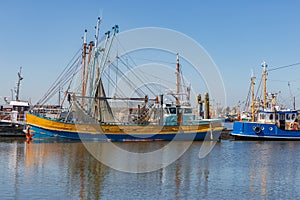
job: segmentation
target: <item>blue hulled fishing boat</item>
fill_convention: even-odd
[[[263,110],[258,112],[258,120],[254,122],[248,121],[240,121],[234,122],[233,130],[231,134],[237,138],[235,139],[277,139],[300,140],[300,134],[298,120],[299,112],[295,110],[286,110],[274,111],[276,110],[270,111]]]
[[[266,87],[267,66],[266,63],[263,63],[263,101],[257,101],[254,97],[254,81],[255,79],[253,75],[251,78],[252,102],[250,107],[251,109],[250,115],[252,120],[248,121],[238,121],[234,122],[233,130],[230,134],[237,139],[250,139],[273,140],[300,140],[300,136],[299,123],[300,113],[295,109],[286,109],[281,107],[277,105],[276,94],[271,94],[271,98],[267,98]]]

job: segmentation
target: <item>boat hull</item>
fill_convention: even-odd
[[[25,133],[24,135],[23,130],[25,126],[26,125],[18,124],[1,120],[0,121],[0,137],[25,137]]]
[[[34,138],[57,137],[73,139],[108,141],[153,141],[162,140],[166,141],[175,140],[203,140],[207,138],[213,140],[217,140],[223,128],[221,125],[221,121],[215,121],[203,122],[197,125],[168,126],[150,125],[111,125],[89,124],[81,124],[65,123],[44,118],[30,114],[27,114],[27,123],[30,127],[31,133],[34,134]],[[214,131],[210,131],[212,127]]]
[[[254,122],[234,122],[233,129],[231,133],[232,137],[233,136],[237,139],[241,139],[262,140],[300,140],[300,131],[298,130],[285,130],[281,129],[275,124],[266,124]]]

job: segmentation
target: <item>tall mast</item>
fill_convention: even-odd
[[[191,88],[191,84],[189,84],[189,86],[187,88],[187,97],[186,97],[188,105],[190,105],[190,98]]]
[[[267,72],[267,66],[268,66],[264,60],[262,64],[263,70],[263,100],[264,98],[263,103],[263,109],[266,109],[267,101],[267,95],[266,88]]]
[[[22,66],[21,68],[20,66],[20,71],[18,73],[18,79],[16,93],[16,101],[19,101],[19,95],[20,87],[20,83],[23,78],[21,75]]]
[[[295,100],[296,97],[294,95],[293,100],[293,109],[296,110],[296,102],[295,104],[296,98]]]
[[[12,88],[11,90],[11,100],[13,100],[14,94],[14,90]]]
[[[179,55],[177,52],[176,65],[176,95],[177,93],[176,104],[179,105],[180,103],[179,97],[180,95],[180,68],[179,59]]]
[[[82,58],[82,82],[83,80],[82,85],[82,96],[83,97],[85,96],[86,90],[85,78],[86,70],[86,52],[87,44],[86,40],[87,34],[87,30],[85,29],[83,40]],[[82,98],[82,104],[83,102],[83,98]]]
[[[255,77],[253,72],[252,70],[251,77],[251,96],[252,94],[251,103],[251,115],[252,113],[251,121],[254,122],[254,118],[255,106],[255,98],[254,100],[255,96],[254,91],[255,81]]]
[[[88,59],[87,64],[89,65],[91,60],[92,52],[94,44],[92,41],[89,43],[88,50]]]
[[[97,86],[93,84],[95,79],[95,83],[99,81],[98,79],[100,71],[100,70],[98,69],[102,67],[102,63],[105,53],[107,45],[110,35],[110,31],[109,31],[105,33],[106,37],[104,48],[100,50],[100,47],[98,50],[99,53],[103,50],[100,61],[100,65],[98,59],[94,59],[94,62],[92,66],[91,64],[91,74],[90,87],[90,91],[89,92],[91,97],[95,93]],[[99,30],[101,21],[101,19],[102,18],[98,17],[97,26],[95,26],[95,32],[96,30],[95,37],[95,50],[97,49],[98,43]],[[94,50],[93,56],[97,57],[98,58],[99,54],[96,54]],[[97,65],[97,69],[96,67],[95,65]],[[96,75],[95,73],[96,70]],[[92,86],[94,85],[94,87]]]
[[[95,47],[97,47],[98,43],[99,31],[101,19],[99,16],[98,19],[97,24],[95,28],[96,33],[95,34]]]

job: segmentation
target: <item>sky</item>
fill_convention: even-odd
[[[227,98],[226,104],[231,107],[244,101],[248,93],[252,68],[258,81],[262,71],[261,65],[262,61],[266,61],[270,68],[283,66],[300,62],[300,28],[299,24],[300,14],[300,1],[280,1],[274,0],[252,1],[192,0],[183,1],[175,0],[153,0],[149,1],[133,0],[88,0],[84,1],[70,0],[54,0],[50,1],[30,0],[12,0],[1,2],[0,11],[0,70],[1,74],[0,95],[1,100],[4,96],[11,96],[11,90],[16,84],[18,71],[21,65],[24,79],[22,81],[20,99],[29,100],[33,103],[37,102],[43,95],[80,47],[82,42],[82,36],[84,29],[92,30],[99,15],[103,18],[102,30],[106,30],[118,23],[121,32],[135,28],[150,27],[158,27],[171,29],[182,33],[192,38],[206,50],[217,66],[224,82]],[[300,109],[299,65],[279,70],[270,71],[268,75],[268,92],[279,92],[283,102],[290,103],[291,96],[296,96],[296,106]]]

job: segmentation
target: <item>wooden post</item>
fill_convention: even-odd
[[[207,93],[205,93],[205,100],[204,98],[205,106],[205,119],[210,119],[210,115],[209,108],[210,110],[209,99],[209,94]]]

